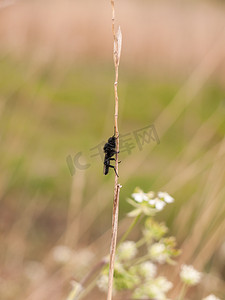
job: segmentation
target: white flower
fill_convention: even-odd
[[[161,264],[165,262],[167,260],[168,256],[168,254],[166,252],[166,248],[164,244],[160,243],[156,243],[152,245],[149,250],[149,253],[151,257],[154,261],[156,261]]]
[[[173,286],[172,282],[168,281],[167,278],[166,278],[162,276],[161,276],[156,279],[156,283],[160,288],[161,286],[161,290],[165,293],[167,293]]]
[[[97,281],[97,285],[100,290],[104,292],[107,292],[108,288],[108,276],[106,275],[101,275],[99,279]]]
[[[149,298],[153,299],[162,300],[166,300],[166,298],[165,294],[161,291],[159,287],[153,283],[149,284],[145,284],[135,289],[135,290],[133,294],[133,298],[136,299],[149,299]]]
[[[166,203],[158,198],[153,199],[149,200],[149,204],[152,205],[154,205],[157,210],[160,211],[163,209],[166,204]]]
[[[174,202],[174,198],[170,196],[167,192],[158,192],[158,197],[163,199],[166,203],[170,203]]]
[[[141,264],[140,263],[139,270],[140,274],[146,278],[147,280],[147,278],[151,278],[155,277],[157,271],[157,267],[152,262],[148,261],[146,262],[145,262]]]
[[[141,190],[137,193],[133,193],[132,196],[133,197],[135,201],[140,203],[144,201],[148,201],[149,198],[148,197],[146,193],[145,193]]]
[[[201,279],[201,273],[194,269],[193,266],[189,265],[182,265],[180,275],[182,281],[186,284],[190,286],[195,285],[199,283]]]
[[[82,268],[89,266],[92,261],[94,258],[94,253],[87,249],[83,248],[82,248],[77,251],[70,254],[72,254],[71,264],[73,264],[77,269]]]
[[[151,199],[155,197],[155,192],[151,191],[147,193],[148,198]]]
[[[44,278],[46,275],[46,271],[44,267],[40,262],[34,261],[29,261],[25,266],[24,270],[26,277],[32,281],[37,281]]]
[[[116,270],[121,273],[124,272],[124,268],[122,263],[121,265],[121,263],[117,261],[117,260],[116,258],[114,265],[114,270]]]
[[[122,243],[118,248],[117,254],[119,259],[122,260],[129,260],[133,258],[134,258],[137,253],[137,248],[135,242],[131,241],[126,241]]]
[[[166,299],[165,295],[162,290],[161,290],[159,286],[152,284],[151,284],[148,289],[148,296],[152,297],[151,298],[151,299],[164,300]]]
[[[73,254],[71,249],[65,246],[61,245],[54,247],[52,254],[54,260],[58,263],[66,263],[72,258],[72,254]]]
[[[210,295],[204,298],[203,300],[221,300],[221,299],[212,294],[210,294]]]
[[[168,300],[165,293],[166,293],[172,288],[173,284],[166,279],[165,277],[161,276],[157,278],[145,283],[135,290],[133,295],[135,300],[135,298],[142,299],[151,299],[164,300]]]

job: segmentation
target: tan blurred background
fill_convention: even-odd
[[[152,69],[156,72],[162,68],[173,75],[179,73],[186,74],[201,61],[215,43],[220,39],[220,54],[221,63],[217,70],[217,76],[224,76],[224,13],[223,1],[195,1],[195,3],[188,1],[146,1],[121,1],[117,6],[117,22],[123,29],[123,63],[133,67],[142,67],[148,71]],[[1,1],[1,52],[11,53],[18,57],[27,55],[43,63],[57,59],[64,64],[88,59],[111,60],[111,37],[109,33],[111,25],[109,21],[111,14],[107,1]]]
[[[113,132],[113,116],[114,110],[111,17],[110,1],[18,1],[0,0],[0,201],[0,300],[22,299],[34,300],[65,299],[71,288],[70,283],[72,279],[81,280],[103,255],[108,254],[110,242],[111,210],[113,190],[113,172],[105,178],[102,174],[102,162],[100,157],[91,158],[91,149],[106,140]],[[129,153],[121,153],[120,180],[122,186],[120,208],[120,237],[130,223],[126,216],[129,206],[125,201],[137,185],[146,190],[167,191],[176,199],[175,203],[159,215],[158,219],[166,222],[170,229],[170,234],[177,237],[178,244],[183,250],[178,263],[189,263],[207,274],[199,287],[192,289],[189,294],[190,299],[200,299],[212,292],[225,299],[224,281],[225,277],[225,228],[224,181],[225,145],[224,141],[225,125],[225,5],[224,1],[169,1],[125,0],[116,2],[116,24],[121,26],[123,38],[119,85],[119,128],[122,135],[154,124],[161,144],[150,142],[140,151],[137,146]],[[91,164],[87,170],[75,170],[75,176],[70,175],[75,166],[68,164],[68,157],[73,158],[77,152],[82,152],[82,163]],[[106,299],[96,289],[84,299]],[[138,228],[130,238],[137,239],[139,232]],[[176,287],[171,295],[171,299],[176,299],[177,293]],[[176,286],[178,266],[173,277]],[[164,273],[172,274],[169,267]]]

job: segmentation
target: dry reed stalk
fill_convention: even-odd
[[[115,5],[114,0],[111,0],[112,14],[112,28],[114,47],[113,55],[115,71],[114,93],[115,97],[115,116],[114,133],[116,137],[116,148],[115,169],[116,169],[114,191],[113,211],[112,220],[112,232],[110,252],[109,271],[109,276],[108,289],[107,300],[111,300],[112,298],[113,283],[114,265],[115,257],[118,226],[119,201],[119,195],[121,186],[118,182],[118,163],[119,141],[118,118],[118,73],[120,57],[121,52],[122,40],[122,36],[120,26],[117,33],[115,31]]]

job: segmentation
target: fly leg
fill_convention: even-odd
[[[115,167],[111,165],[108,165],[108,167],[113,168],[115,172],[115,173],[117,176],[118,177],[120,176],[118,175]]]
[[[109,162],[111,160],[116,161],[116,159],[114,158],[109,158]],[[118,161],[118,163],[121,163],[121,161]]]
[[[119,150],[118,152],[115,150],[111,151],[114,153],[112,154],[119,154],[120,152]]]

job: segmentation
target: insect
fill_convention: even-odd
[[[104,163],[104,175],[107,175],[109,171],[109,168],[113,168],[117,177],[119,177],[116,170],[115,166],[112,166],[110,163],[110,161],[116,161],[115,158],[111,158],[117,153],[120,153],[116,151],[116,140],[115,133],[113,136],[109,138],[107,143],[105,144],[103,149],[105,154]]]

